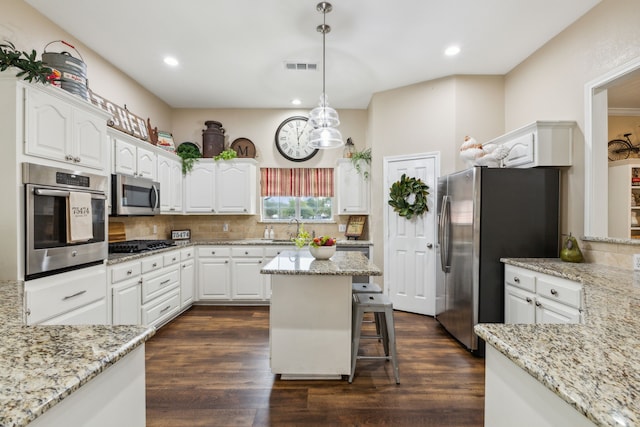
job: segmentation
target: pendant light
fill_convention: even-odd
[[[337,128],[340,123],[338,115],[335,109],[329,107],[328,98],[325,91],[326,57],[325,38],[327,33],[331,31],[331,27],[326,24],[326,14],[332,10],[332,5],[327,2],[322,2],[317,5],[316,10],[323,13],[323,24],[317,27],[317,31],[322,33],[323,41],[322,80],[322,92],[320,99],[319,106],[313,109],[310,113],[309,121],[313,128],[310,134],[310,145],[315,148],[320,149],[338,148],[344,145],[341,134]]]

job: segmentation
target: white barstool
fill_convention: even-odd
[[[352,348],[351,371],[348,383],[352,383],[355,372],[356,363],[358,359],[378,359],[389,360],[392,362],[396,383],[400,384],[399,375],[399,370],[397,356],[393,312],[393,306],[390,300],[386,295],[379,293],[357,293],[353,295],[352,326]],[[373,313],[380,326],[380,332],[383,344],[385,356],[358,356],[359,347],[361,336],[361,326],[365,313]]]

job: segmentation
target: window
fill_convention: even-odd
[[[309,197],[273,196],[262,197],[262,217],[263,221],[275,221],[284,220],[288,221],[292,218],[297,218],[306,221],[325,221],[332,220],[332,197]]]
[[[333,168],[261,168],[261,212],[263,221],[288,221],[292,218],[297,218],[304,221],[330,221],[334,218],[332,209],[333,201]]]

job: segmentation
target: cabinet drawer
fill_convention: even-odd
[[[231,253],[231,248],[225,247],[199,247],[198,250],[198,257],[202,258],[203,257],[230,257]]]
[[[505,266],[505,283],[531,292],[536,292],[536,282],[535,273],[527,270],[515,267],[509,266]]]
[[[189,247],[189,248],[182,249],[180,252],[180,256],[182,261],[195,258],[194,257],[194,249],[193,247]]]
[[[262,258],[264,251],[262,247],[240,247],[236,248],[232,248],[232,258],[241,257],[245,257]]]
[[[111,273],[111,283],[117,283],[130,278],[138,276],[141,274],[141,266],[140,262],[136,261],[137,262],[127,263],[110,267]]]
[[[552,301],[554,301],[574,307],[578,309],[582,308],[582,285],[575,282],[560,278],[546,276],[537,278],[537,294]]]
[[[153,256],[147,257],[141,260],[142,269],[142,273],[145,273],[153,271],[158,270],[163,267],[163,255]]]
[[[180,256],[181,256],[179,251],[174,251],[163,255],[163,265],[166,267],[180,262]]]
[[[42,323],[44,325],[103,325],[107,324],[107,304],[106,299],[101,299],[85,306],[80,307],[64,314],[48,320]]]
[[[106,298],[106,269],[101,267],[96,270],[89,268],[70,272],[27,282],[25,288],[27,307],[29,313],[28,324],[35,324],[78,308],[100,299]]]
[[[150,279],[144,278],[142,285],[142,302],[145,303],[158,296],[164,293],[169,289],[179,285],[179,268],[176,266],[167,272],[151,278]]]
[[[295,246],[283,246],[277,245],[279,246],[269,246],[265,247],[265,258],[271,259],[271,258],[275,257],[284,251],[288,251],[295,250]]]
[[[179,289],[175,289],[162,297],[142,307],[141,310],[142,323],[146,325],[156,325],[173,316],[180,310],[180,302]]]

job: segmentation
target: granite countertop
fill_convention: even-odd
[[[480,324],[475,327],[476,333],[487,342],[596,424],[604,426],[640,426],[640,274],[633,271],[596,264],[583,263],[579,264],[562,262],[558,259],[501,259],[504,263],[575,281],[584,285],[584,324],[538,324],[532,325]]]
[[[269,262],[261,270],[261,274],[304,275],[360,276],[364,275],[373,276],[378,276],[382,275],[380,269],[372,263],[369,259],[359,252],[337,252],[328,260],[316,260],[310,253],[308,249],[300,249],[302,250],[284,251]]]
[[[108,256],[107,264],[111,265],[131,261],[149,256],[184,248],[192,246],[239,246],[243,245],[260,246],[293,246],[294,244],[289,240],[257,239],[210,239],[207,240],[176,241],[176,245],[168,248],[160,249],[138,253],[113,253]],[[352,247],[364,247],[373,245],[372,241],[356,240],[338,240],[336,244],[339,248],[341,246]]]
[[[154,327],[138,326],[26,326],[24,322],[23,305],[23,283],[15,281],[0,281],[0,397],[0,427],[25,426],[140,345],[156,333]]]

